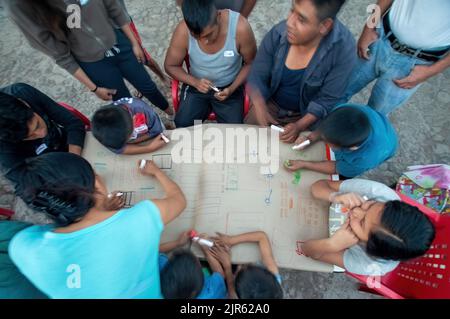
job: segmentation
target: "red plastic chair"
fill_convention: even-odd
[[[407,262],[403,262],[392,272],[380,278],[381,280],[377,286],[376,278],[372,278],[353,274],[347,272],[347,274],[363,283],[360,290],[381,295],[393,299],[450,299],[450,216],[439,214],[429,208],[418,203],[406,196],[399,194],[402,201],[417,207],[430,218],[436,229],[436,237],[429,251],[423,257]],[[366,286],[370,283],[371,287]]]
[[[2,208],[0,208],[0,216],[4,216],[7,217],[8,221],[14,214],[14,211],[8,209]]]
[[[89,119],[83,114],[79,111],[73,107],[63,102],[59,102],[59,106],[60,105],[65,108],[69,111],[75,116],[81,120],[85,126],[86,131],[89,131],[91,128],[91,123]]]
[[[175,113],[177,113],[180,105],[179,92],[180,87],[179,86],[179,81],[173,79],[172,82],[172,99],[174,107]],[[247,114],[248,114],[250,107],[250,99],[247,93],[247,88],[245,88],[244,95],[244,119]],[[215,113],[211,112],[208,117],[209,122],[210,121],[216,121],[217,118]],[[185,63],[188,73],[189,71],[190,65],[189,60],[189,56],[186,56],[184,63]]]

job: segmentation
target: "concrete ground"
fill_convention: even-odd
[[[404,107],[392,114],[391,119],[398,132],[400,140],[400,149],[395,157],[377,169],[367,173],[364,177],[391,185],[408,166],[418,164],[450,163],[450,119],[449,115],[450,97],[450,71],[448,71],[433,78],[423,85],[415,96]],[[56,100],[66,102],[75,106],[89,117],[102,103],[79,83],[56,65],[47,57],[32,49],[16,27],[5,16],[0,0],[0,29],[4,30],[0,42],[0,87],[17,82],[25,82],[38,88]],[[173,30],[181,18],[181,10],[170,0],[128,0],[128,8],[143,38],[145,46],[156,60],[162,65]],[[283,270],[285,297],[290,298],[373,298],[372,295],[360,293],[356,290],[356,282],[341,274],[328,274]],[[264,35],[273,25],[286,17],[291,4],[290,0],[273,1],[269,0],[260,0],[249,19],[259,43]],[[367,4],[375,1],[365,0],[348,0],[339,18],[351,29],[356,38],[361,30],[367,16],[366,11]],[[5,180],[0,177],[0,207],[14,208],[18,214],[17,218],[23,220],[44,221],[43,217],[33,217],[23,208],[23,204],[11,194],[11,188]],[[365,102],[368,98],[368,89],[354,98],[358,102]],[[168,97],[169,90],[165,88]],[[156,81],[162,89],[161,83]]]

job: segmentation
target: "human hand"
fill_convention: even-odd
[[[214,94],[215,98],[220,101],[224,101],[230,97],[232,93],[230,89],[228,88],[226,88],[222,90],[221,91]]]
[[[103,203],[103,209],[106,211],[114,211],[119,210],[123,208],[125,204],[124,196],[117,196],[121,193],[116,191],[109,194],[105,199]]]
[[[403,89],[412,89],[424,82],[428,79],[434,75],[430,68],[430,66],[422,65],[416,65],[408,76],[402,79],[394,79],[393,82],[399,87]]]
[[[204,94],[208,93],[210,90],[211,85],[212,87],[212,82],[206,79],[197,79],[194,86],[200,92]]]
[[[225,234],[219,233],[221,232],[216,232],[217,236],[211,238],[214,240],[214,241],[219,243],[220,244],[230,247],[232,246],[231,240],[231,236]]]
[[[189,231],[182,232],[179,236],[176,242],[179,247],[186,245],[190,240],[190,236],[191,230],[187,230]]]
[[[358,56],[363,59],[369,60],[370,58],[369,51],[369,47],[372,43],[376,42],[379,38],[379,36],[375,28],[371,28],[365,27],[361,35],[357,44]]]
[[[331,194],[330,198],[330,202],[334,203],[338,203],[350,210],[356,207],[358,207],[362,206],[365,201],[363,197],[357,193],[353,193],[337,194],[333,193],[335,194]]]
[[[105,101],[111,101],[116,93],[117,93],[117,90],[113,89],[110,89],[102,87],[98,87],[96,91],[95,90],[95,95],[101,99]]]
[[[146,59],[144,52],[140,44],[134,44],[132,47],[133,52],[136,57],[138,62],[141,64],[145,63]]]
[[[311,143],[312,141],[307,137],[302,135],[298,137],[294,144],[296,147],[296,145],[300,145],[305,142],[309,140]],[[309,147],[312,144],[307,144],[309,145],[306,145],[299,149],[296,150],[301,151]]]
[[[295,142],[299,137],[299,135],[301,131],[297,124],[295,123],[290,123],[284,127],[284,133],[281,133],[280,138],[281,141],[285,143],[291,144]]]
[[[350,221],[351,220],[347,219],[340,229],[336,231],[336,232],[333,236],[329,238],[331,244],[336,252],[339,252],[349,248],[355,245],[359,242],[358,238],[352,230],[350,226]]]
[[[140,167],[141,165],[141,161],[138,162],[138,169],[141,174],[148,176],[155,176],[159,171],[160,173],[160,169],[153,161],[149,160],[146,160],[146,162],[144,168],[141,169]]]
[[[212,248],[208,249],[213,257],[218,260],[224,269],[230,269],[231,267],[231,252],[230,247],[223,244],[215,244]]]

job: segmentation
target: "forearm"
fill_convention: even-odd
[[[80,67],[74,74],[74,77],[80,82],[87,88],[91,91],[93,91],[97,86],[87,75]]]
[[[172,78],[177,80],[190,86],[195,87],[198,80],[198,79],[191,75],[186,72],[182,66],[170,66],[166,65],[165,68],[166,71]]]
[[[312,185],[311,190],[312,194],[315,199],[317,199],[325,201],[330,202],[330,195],[338,191],[338,188],[333,188],[331,184],[333,183],[336,184],[341,182],[333,182],[326,180],[320,180]]]
[[[235,290],[234,281],[234,276],[232,272],[232,268],[230,267],[226,267],[226,269],[224,269],[225,277],[225,279],[228,291],[228,295],[230,299],[237,299],[237,295]]]
[[[185,202],[184,195],[180,187],[166,175],[163,171],[159,170],[155,175],[155,178],[158,180],[162,187],[165,193],[167,198],[172,197],[181,197],[183,198],[183,202]]]
[[[308,161],[304,161],[302,166],[303,169],[315,171],[320,173],[329,174],[336,174],[336,162],[332,161],[326,161],[316,162]]]
[[[129,40],[132,46],[139,45],[139,43],[136,37],[131,29],[130,24],[126,24],[121,28],[122,30]]]
[[[338,252],[333,246],[329,238],[325,239],[313,240],[310,240],[306,242],[302,245],[302,251],[305,256],[315,259],[319,259],[324,255],[330,253],[334,253]]]
[[[434,76],[443,72],[448,68],[450,67],[450,52],[446,57],[437,62],[429,66],[430,72],[430,77]]]
[[[229,86],[231,93],[235,92],[236,90],[244,84],[250,72],[251,67],[252,66],[247,64],[243,66],[240,71],[234,82]]]
[[[310,113],[307,114],[295,123],[300,131],[304,131],[306,130],[312,125],[317,122],[318,118]]]
[[[238,235],[232,236],[230,236],[230,245],[233,246],[242,243],[249,243],[254,242],[256,243],[260,241],[263,236],[263,232],[250,232]]]
[[[220,262],[209,253],[204,251],[206,259],[212,271],[212,272],[221,274],[224,278],[225,276],[225,272]]]
[[[159,249],[160,252],[163,253],[167,253],[176,249],[180,246],[179,245],[177,241],[171,241],[166,243],[160,244]]]
[[[71,153],[76,155],[80,155],[81,156],[82,151],[82,147],[81,147],[77,145],[75,145],[69,144],[68,151]]]

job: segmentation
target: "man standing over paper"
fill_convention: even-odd
[[[347,82],[356,59],[356,46],[352,34],[336,17],[345,0],[329,0],[325,1],[311,0],[293,0],[291,11],[287,20],[276,25],[265,37],[260,47],[249,75],[250,95],[253,105],[245,121],[248,124],[257,124],[263,126],[274,124],[286,125],[280,139],[284,142],[293,143],[298,137],[300,132],[315,128],[320,121],[327,116],[335,106],[343,102]]]

